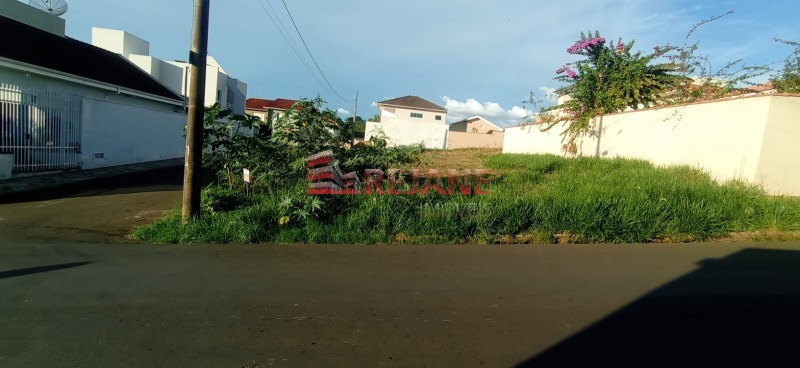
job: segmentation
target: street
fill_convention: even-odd
[[[0,367],[63,367],[372,367],[573,366],[577,365],[626,366],[721,364],[797,365],[799,358],[793,351],[800,322],[800,243],[748,243],[613,245],[457,246],[253,245],[197,245],[177,246],[126,244],[123,235],[145,215],[173,208],[180,193],[165,175],[156,181],[116,186],[91,186],[43,198],[24,198],[0,207]]]

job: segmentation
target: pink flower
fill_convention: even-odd
[[[567,68],[564,68],[566,73],[568,77],[573,78],[577,78],[577,73],[576,73],[572,70],[570,68],[566,67]]]

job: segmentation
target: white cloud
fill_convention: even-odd
[[[444,107],[448,110],[448,123],[459,121],[474,116],[480,116],[500,126],[505,127],[517,125],[523,122],[528,117],[535,113],[532,110],[518,106],[514,106],[508,109],[503,108],[499,103],[493,102],[480,102],[474,99],[467,99],[464,103],[443,95],[442,100],[446,102]]]
[[[340,107],[336,111],[338,115],[344,115],[348,116],[351,115],[349,111],[345,109]]]
[[[556,88],[553,88],[545,86],[540,86],[538,89],[542,92],[543,92],[544,96],[548,101],[553,102],[557,102],[558,97],[556,93],[555,94]]]
[[[378,108],[376,107],[378,107],[377,102],[373,101],[370,105],[372,107]]]

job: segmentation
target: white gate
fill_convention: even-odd
[[[0,84],[0,153],[13,154],[14,158],[13,172],[32,172],[76,169],[81,167],[80,149],[81,139],[81,96],[29,89],[7,84]]]

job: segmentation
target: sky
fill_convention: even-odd
[[[800,0],[589,0],[557,1],[527,0],[485,1],[415,0],[393,1],[369,0],[284,0],[304,40],[325,78],[320,74],[305,49],[281,0],[212,0],[208,53],[217,59],[229,75],[248,84],[248,97],[299,99],[320,96],[344,117],[356,111],[355,97],[358,90],[358,115],[368,118],[378,113],[375,102],[414,94],[447,108],[449,123],[478,114],[502,126],[518,125],[539,108],[526,102],[532,91],[537,99],[551,105],[552,91],[560,85],[553,72],[565,63],[577,60],[565,50],[578,39],[581,31],[597,30],[609,40],[637,41],[633,50],[651,51],[655,45],[686,43],[686,33],[701,20],[733,10],[733,14],[700,27],[688,42],[700,42],[698,53],[709,57],[712,70],[738,58],[748,65],[782,62],[793,50],[772,40],[777,38],[800,41],[800,28],[796,24]],[[91,43],[91,27],[122,29],[150,42],[151,55],[164,60],[186,60],[190,50],[193,0],[67,0],[70,9],[65,15],[68,37]]]

